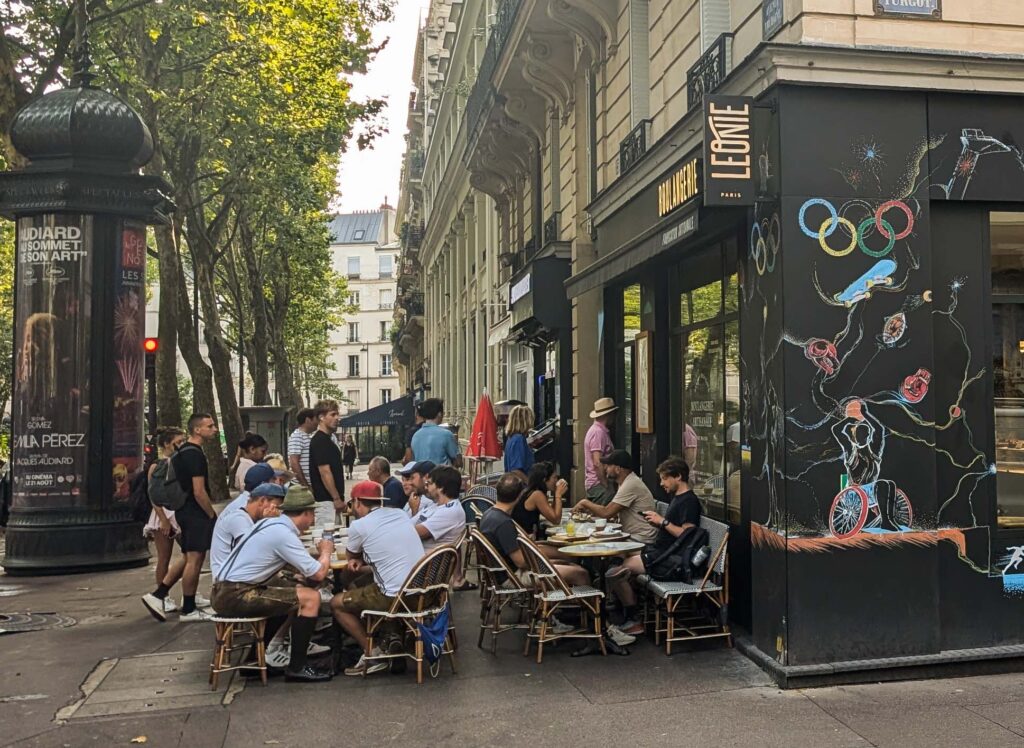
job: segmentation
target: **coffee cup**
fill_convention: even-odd
[[[322,539],[324,533],[324,529],[320,527],[316,527],[312,529],[311,533],[313,541],[316,542]]]
[[[325,532],[331,532],[333,533],[336,529],[336,523],[332,522],[326,522],[323,528]]]
[[[607,519],[601,518],[597,518],[594,522],[595,528],[598,530],[603,530],[607,525]]]

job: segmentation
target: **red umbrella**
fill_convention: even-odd
[[[485,391],[481,396],[473,423],[466,454],[479,460],[498,460],[502,455],[502,449],[497,436],[497,422],[489,395]]]

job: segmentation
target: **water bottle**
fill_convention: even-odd
[[[701,566],[707,560],[710,555],[710,546],[701,546],[694,554],[691,560],[692,566],[697,567]]]

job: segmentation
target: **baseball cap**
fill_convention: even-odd
[[[251,498],[267,497],[274,498],[284,498],[286,495],[286,489],[280,485],[272,483],[262,483],[254,488],[250,493]]]
[[[415,460],[408,462],[395,472],[400,475],[407,476],[412,474],[417,464]]]
[[[607,465],[611,465],[631,470],[633,469],[633,462],[630,453],[623,449],[617,449],[600,458],[601,463]]]
[[[260,462],[254,465],[245,473],[244,480],[244,486],[246,490],[251,491],[261,484],[270,480],[274,477],[275,471],[269,464]]]
[[[413,467],[411,473],[417,473],[423,475],[429,474],[437,465],[433,462],[429,460],[418,461]]]
[[[352,487],[350,495],[352,499],[374,499],[383,500],[382,485],[376,482],[368,480],[364,480],[357,483]]]

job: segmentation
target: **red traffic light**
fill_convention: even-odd
[[[158,350],[159,346],[159,342],[158,338],[145,338],[143,345],[144,351],[147,353],[154,353]]]

